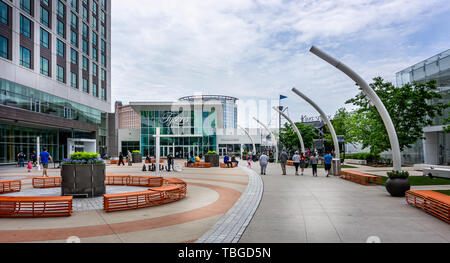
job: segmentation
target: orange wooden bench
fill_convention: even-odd
[[[228,168],[227,164],[226,164],[222,162],[220,162],[220,168]],[[233,168],[238,166],[237,165],[235,162],[234,162],[232,162],[232,166]]]
[[[288,166],[294,166],[294,161],[292,160],[288,160],[286,164]]]
[[[166,184],[165,186],[159,187],[151,188],[152,191],[157,191],[163,193],[164,199],[163,203],[168,203],[177,201],[182,199],[186,197],[187,188],[186,184]]]
[[[20,192],[21,190],[21,180],[3,180],[5,181],[0,181],[0,194],[5,193],[16,192]]]
[[[196,163],[191,163],[189,167],[192,168],[211,168],[211,163],[201,162],[194,162]],[[185,162],[185,167],[188,167],[187,162]]]
[[[123,186],[127,185],[128,177],[128,175],[106,175],[105,180],[105,185],[112,185]]]
[[[145,190],[147,191],[134,192],[130,193],[114,194],[104,194],[104,210],[107,212],[121,211],[142,208],[150,207],[159,205],[163,204],[164,198],[164,194],[159,191]]]
[[[180,179],[176,178],[165,178],[164,181],[165,184],[181,184],[186,185],[186,182]]]
[[[34,177],[32,181],[33,188],[49,188],[60,187],[61,185],[61,177]]]
[[[142,176],[129,176],[128,178],[127,185],[130,186],[134,186],[153,187],[158,187],[163,185],[163,179],[162,177]]]
[[[168,162],[164,159],[160,159],[160,164],[163,164]],[[154,158],[152,158],[151,161],[151,163],[156,163],[156,159]],[[149,163],[148,160],[145,160],[145,163]]]
[[[407,203],[422,209],[426,212],[450,224],[450,196],[448,195],[433,191],[407,191],[405,196]]]
[[[382,183],[382,177],[373,175],[370,175],[362,172],[349,170],[341,170],[340,174],[340,178],[364,185],[375,184],[381,185]]]
[[[0,199],[0,217],[18,217],[22,218],[45,217],[56,217],[71,216],[72,210],[72,196],[41,197],[10,197],[2,196]]]

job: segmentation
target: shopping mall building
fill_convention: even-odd
[[[444,122],[450,115],[450,109],[446,109],[441,117],[438,117],[433,120],[433,125],[424,128],[424,140],[420,140],[409,149],[405,150],[402,155],[404,163],[416,164],[423,163],[437,165],[450,165],[450,134],[444,132],[444,127],[449,124]],[[445,103],[450,103],[450,49],[416,64],[401,71],[396,74],[397,86],[400,87],[408,83],[428,81],[433,79],[437,80],[438,92],[442,94],[443,98],[440,102]],[[431,101],[428,103],[435,103],[435,101]]]
[[[155,142],[156,128],[160,128],[161,135],[165,135],[160,140],[160,153],[163,158],[170,154],[182,158],[188,152],[195,155],[204,154],[210,151],[215,151],[221,155],[228,154],[240,154],[243,150],[252,151],[254,143],[258,151],[261,144],[261,136],[260,129],[247,130],[251,138],[237,125],[237,117],[238,111],[236,103],[238,99],[230,96],[210,95],[182,97],[177,101],[166,101],[132,102],[128,105],[116,104],[116,117],[119,152],[124,152],[136,150],[140,150],[144,156],[148,154],[155,156]]]

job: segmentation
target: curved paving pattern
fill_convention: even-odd
[[[262,198],[263,190],[263,182],[260,176],[252,170],[245,167],[239,167],[245,170],[249,176],[249,181],[245,191],[233,207],[215,224],[213,228],[198,239],[196,243],[237,243],[241,237],[254,215],[259,204]]]

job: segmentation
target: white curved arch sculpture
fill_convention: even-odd
[[[256,147],[253,139],[250,135],[248,131],[239,125],[237,125],[239,128],[243,130],[250,139],[252,143],[253,149],[252,153],[253,153],[254,156],[256,153]]]
[[[340,154],[339,145],[336,133],[334,128],[332,124],[328,118],[323,110],[315,103],[305,95],[295,88],[291,90],[298,95],[310,104],[320,113],[321,117],[325,123],[326,123],[330,130],[331,135],[332,135],[335,152],[335,157],[336,159],[340,159]]]
[[[253,119],[259,123],[260,125],[264,127],[266,131],[270,134],[273,141],[276,149],[275,162],[278,163],[278,157],[279,153],[278,144],[277,140],[275,136],[269,128],[264,124],[256,118],[254,117]]]
[[[280,114],[286,119],[287,119],[296,133],[298,137],[300,142],[301,148],[302,153],[305,153],[305,148],[303,139],[299,130],[293,121],[284,113],[276,107],[273,107],[274,110]]]
[[[401,165],[401,153],[398,139],[396,131],[391,118],[389,114],[381,100],[378,96],[360,76],[350,68],[336,59],[332,57],[328,54],[316,47],[312,45],[310,52],[316,55],[330,64],[334,66],[353,80],[358,84],[370,100],[374,105],[378,111],[383,121],[388,134],[392,152],[393,158],[393,165],[394,171],[400,172],[402,168]]]

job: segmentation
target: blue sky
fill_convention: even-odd
[[[132,101],[171,100],[195,93],[231,95],[245,100],[276,100],[281,93],[290,97],[282,103],[289,107],[289,115],[298,121],[300,115],[317,116],[314,110],[299,99],[289,90],[294,86],[312,98],[329,114],[333,114],[339,108],[345,106],[345,101],[357,94],[358,90],[348,78],[309,52],[310,45],[316,45],[354,69],[369,82],[373,77],[380,76],[389,81],[394,81],[395,73],[409,66],[450,48],[450,4],[448,0],[400,0],[366,1],[362,0],[296,1],[266,0],[190,1],[112,0],[112,100]]]

